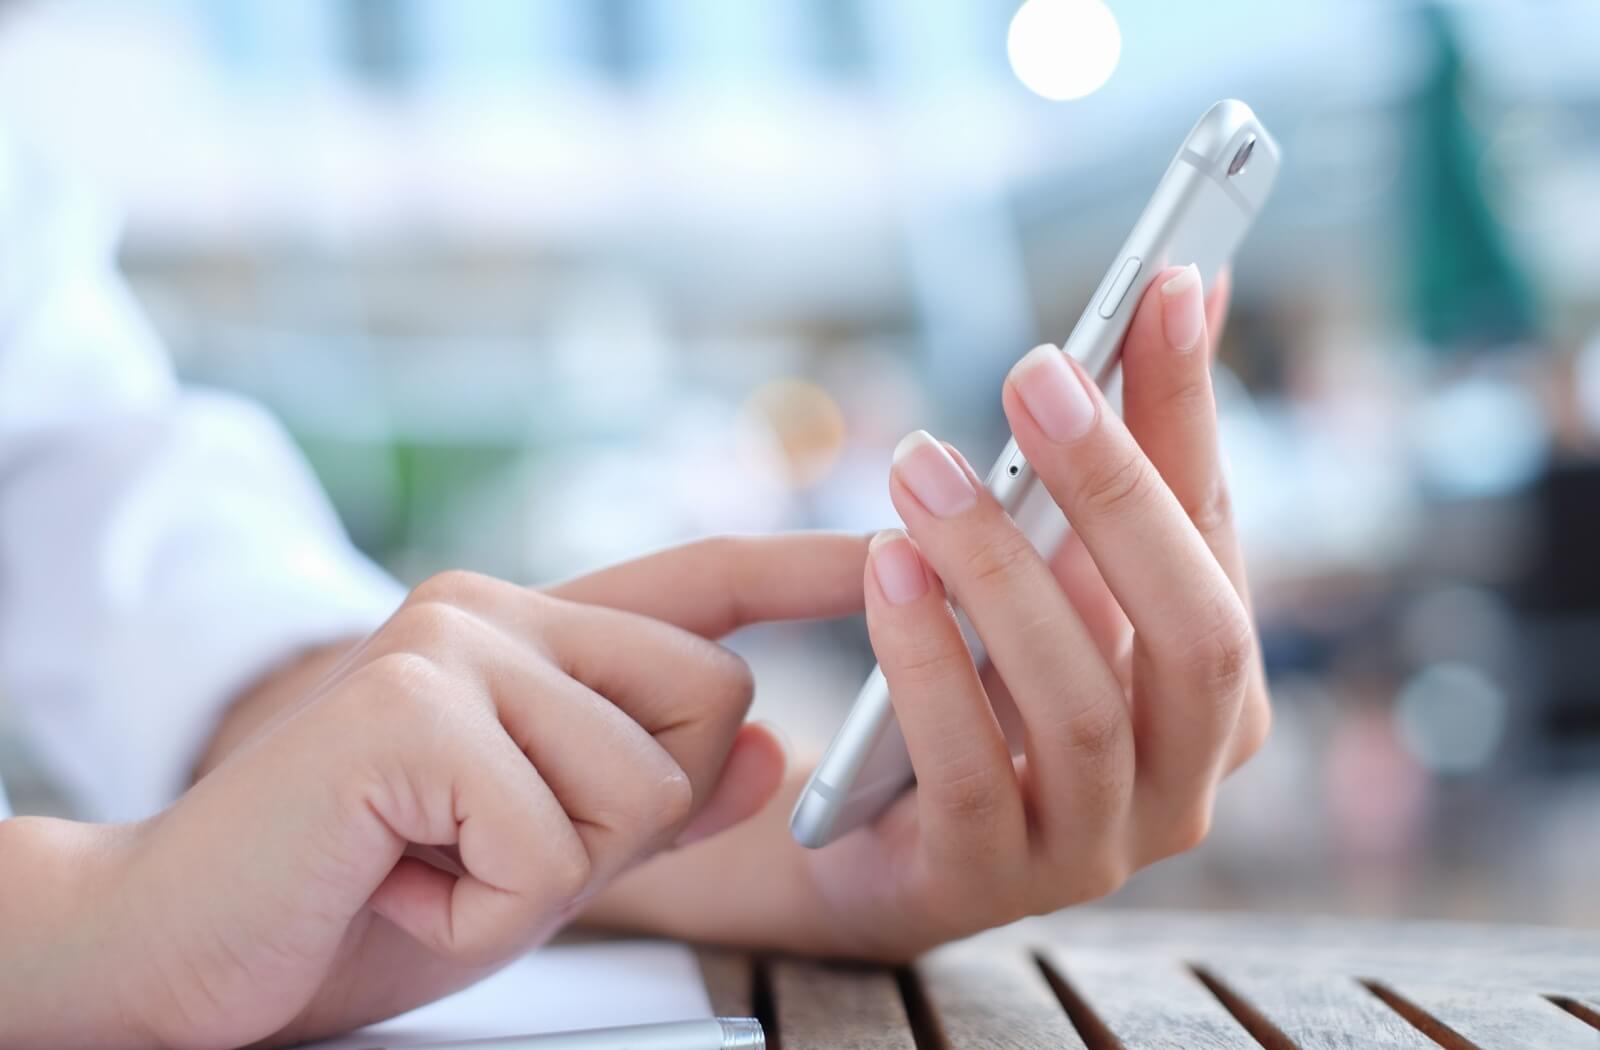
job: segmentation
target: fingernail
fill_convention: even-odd
[[[944,447],[925,431],[919,430],[907,435],[894,450],[894,470],[916,498],[936,517],[945,518],[960,513],[973,505],[977,494],[972,484]]]
[[[1086,434],[1095,421],[1096,408],[1082,381],[1061,350],[1047,344],[1033,349],[1013,368],[1012,381],[1028,413],[1049,439],[1056,442],[1071,441]]]
[[[1180,352],[1187,352],[1195,348],[1200,339],[1204,322],[1204,307],[1200,276],[1196,266],[1191,263],[1161,285],[1163,326],[1167,341],[1172,348]]]
[[[920,557],[904,532],[897,529],[881,531],[874,538],[869,549],[874,574],[880,588],[891,603],[901,605],[914,601],[926,593],[928,587],[927,578]]]

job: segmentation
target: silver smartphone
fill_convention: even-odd
[[[1247,105],[1235,99],[1213,104],[1190,131],[1063,347],[1111,394],[1120,381],[1119,352],[1135,308],[1151,281],[1168,266],[1195,263],[1207,288],[1234,253],[1270,193],[1281,159],[1277,144]],[[820,847],[875,819],[914,782],[913,769],[881,669],[875,667],[800,796],[791,818],[791,832],[803,847]],[[1045,558],[1052,556],[1069,530],[1068,523],[1011,439],[986,478],[988,488]],[[963,615],[962,629],[977,661],[985,660],[981,644]]]

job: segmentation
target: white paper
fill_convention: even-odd
[[[653,940],[564,945],[535,951],[478,984],[439,1001],[336,1040],[313,1044],[323,1050],[361,1050],[416,1047],[436,1042],[711,1017],[712,1011],[694,953],[681,944]]]

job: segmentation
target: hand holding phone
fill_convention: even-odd
[[[1124,423],[1078,369],[1054,347],[1035,352],[1006,379],[1002,398],[1019,447],[1075,526],[1050,560],[1039,554],[958,453],[933,440],[909,441],[891,471],[890,490],[906,526],[874,538],[857,592],[866,602],[867,622],[918,779],[881,816],[823,849],[790,849],[786,810],[773,809],[704,843],[662,855],[628,876],[586,916],[610,926],[794,953],[903,961],[926,949],[1026,914],[1053,910],[1110,892],[1134,869],[1192,845],[1204,834],[1217,781],[1261,745],[1270,716],[1244,600],[1244,580],[1216,447],[1216,422],[1208,369],[1209,341],[1227,307],[1225,275],[1204,300],[1194,271],[1168,267],[1139,301],[1124,347]],[[1048,398],[1071,389],[1075,381],[1094,410],[1081,436],[1057,441],[1041,424],[1063,418]],[[980,664],[967,649],[950,602],[956,597],[986,644],[991,659]]]
[[[1186,292],[1172,282],[1213,283],[1243,238],[1275,181],[1279,155],[1277,145],[1246,105],[1230,100],[1212,106],[1187,136],[1062,349],[1037,349],[1014,371],[1005,394],[1015,435],[981,484],[958,454],[924,441],[897,451],[896,504],[906,521],[937,509],[918,499],[901,477],[919,470],[935,484],[960,497],[960,473],[975,482],[972,506],[956,509],[950,517],[965,518],[969,511],[996,514],[994,541],[1012,562],[994,567],[996,573],[1013,573],[1055,558],[1069,532],[1068,521],[1083,526],[1068,504],[1085,498],[1088,516],[1107,498],[1172,518],[1172,480],[1133,443],[1121,450],[1120,472],[1101,480],[1105,491],[1074,492],[1082,467],[1054,479],[1042,476],[1016,429],[1017,408],[1032,408],[1020,379],[1024,373],[1038,380],[1041,399],[1052,389],[1065,396],[1081,393],[1095,406],[1094,416],[1111,415],[1099,388],[1113,388],[1120,380],[1120,353],[1138,304],[1160,275],[1172,294]],[[916,764],[894,711],[892,675],[882,665],[868,678],[847,718],[799,798],[790,823],[795,837],[803,846],[820,847],[882,816],[913,782]],[[1092,693],[1105,668],[1085,659],[1065,667],[1055,652],[1036,651],[1031,661],[1023,655],[1041,643],[1036,624],[1020,622],[998,602],[987,624],[979,621],[975,632],[964,616],[951,619],[970,654],[970,687],[986,669],[990,653],[1012,652],[1013,672],[998,668],[1004,681],[1048,667],[1065,676],[1055,680],[1057,718],[1068,717],[1070,693]],[[1141,588],[1152,607],[1137,617],[1124,592],[1138,573],[1133,567],[1112,571],[1098,550],[1118,542],[1108,534],[1097,544],[1091,535],[1067,552],[1083,550],[1138,633],[1140,619],[1153,626],[1170,615],[1161,606],[1189,613],[1183,590],[1204,584],[1186,565],[1162,561],[1175,539],[1152,531],[1143,572],[1163,564],[1175,574]],[[907,538],[880,540],[879,558],[906,564],[918,554]],[[997,746],[1007,746],[1004,736],[991,737],[997,715],[985,704],[986,716],[965,728]],[[1222,484],[1219,473],[1191,500],[1179,500],[1176,510],[1208,505]],[[1220,540],[1209,534],[1209,519],[1178,534],[1232,546],[1231,522]],[[1030,421],[1046,447],[1056,452],[1047,408]],[[935,559],[938,576],[953,586],[962,606],[973,612],[970,595]],[[1215,458],[1214,420],[1189,439],[1205,442],[1206,454]],[[1232,602],[1243,610],[1242,578],[1233,564]],[[1164,492],[1147,508],[1130,497],[1148,488]],[[1211,567],[1237,560],[1236,552],[1211,550]],[[1126,538],[1145,533],[1146,519],[1124,522]],[[1020,760],[1032,780],[1041,776],[1030,752]],[[1061,603],[1036,595],[1045,604],[1029,612],[1038,617]],[[1127,436],[1127,430],[1108,418],[1098,429]],[[1056,402],[1058,430],[1074,406]],[[1166,640],[1167,650],[1191,647],[1181,638]],[[1166,272],[1173,264],[1191,267],[1181,275]],[[1195,454],[1174,449],[1174,463]],[[1121,654],[1102,654],[1103,661],[1118,662]]]

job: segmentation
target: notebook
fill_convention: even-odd
[[[518,1035],[542,1032],[711,1017],[712,1011],[696,959],[687,946],[659,941],[613,941],[546,947],[523,957],[480,983],[434,1003],[344,1037],[315,1044],[323,1050],[400,1050],[442,1041]]]

